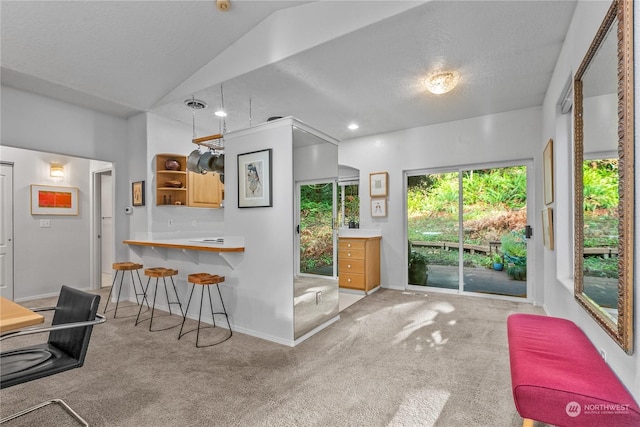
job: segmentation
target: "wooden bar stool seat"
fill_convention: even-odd
[[[183,333],[184,324],[186,320],[186,314],[183,320],[178,339],[190,332],[197,331],[196,340],[196,347],[200,348],[207,347],[219,344],[229,339],[232,335],[232,331],[219,287],[218,285],[225,281],[225,277],[206,273],[195,273],[188,275],[188,282],[192,284],[192,289],[189,298],[185,313],[187,313],[190,305],[194,290],[197,285],[202,287],[198,323],[197,328],[187,331]],[[211,328],[209,327],[201,327],[202,308],[204,297],[204,287],[208,288],[207,289],[213,324],[212,328],[216,328],[215,315],[224,315],[228,324],[229,332],[223,339],[211,344],[203,345],[199,345],[199,334],[201,329]],[[210,289],[211,284],[217,287],[222,309],[219,313],[214,311]]]
[[[178,324],[165,328],[153,330],[152,327],[157,296],[158,284],[159,278],[163,279],[166,298],[169,311],[168,317],[173,315],[171,308],[172,305],[178,305],[183,320],[185,315],[179,298],[173,277],[178,274],[178,270],[162,267],[155,267],[145,269],[144,273],[148,278],[147,284],[144,290],[143,299],[146,299],[148,305],[148,289],[152,278],[156,278],[155,285],[153,303],[151,309],[151,316],[147,319],[140,320],[141,306],[137,316],[135,325],[144,321],[150,320],[149,331],[158,331],[170,329],[178,326]],[[168,287],[166,281],[167,276],[170,278],[174,293],[175,299],[171,300],[169,296]]]
[[[138,297],[143,295],[142,302],[145,302],[144,295],[144,290],[139,273],[139,270],[143,268],[142,264],[131,262],[117,262],[112,264],[113,271],[115,271],[111,289],[105,305],[103,313],[107,312],[108,305],[111,300],[112,294],[116,284],[118,273],[120,273],[120,279],[119,286],[114,313],[114,318],[117,318],[117,313],[119,305],[120,297],[123,285],[123,281],[126,271],[129,271],[131,276],[131,282],[136,299],[137,305],[141,305],[141,302]],[[138,278],[139,292],[136,286],[136,282],[134,279],[133,271],[135,270]],[[135,313],[125,317],[132,317]],[[149,309],[148,300],[147,302],[147,310]]]

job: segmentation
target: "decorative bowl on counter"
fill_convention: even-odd
[[[176,159],[167,159],[165,162],[165,169],[167,170],[176,171],[180,170],[181,165],[180,164]]]

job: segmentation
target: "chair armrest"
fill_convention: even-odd
[[[0,341],[10,338],[27,335],[74,328],[90,326],[100,324],[106,322],[107,319],[103,315],[96,313],[96,319],[90,321],[76,322],[47,326],[33,327],[11,331],[5,333],[0,336]]]

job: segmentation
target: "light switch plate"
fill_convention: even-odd
[[[41,219],[40,222],[40,228],[50,228],[51,226],[50,219]]]

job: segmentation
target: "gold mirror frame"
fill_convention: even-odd
[[[574,83],[574,121],[575,125],[574,146],[574,213],[575,217],[574,280],[574,297],[618,344],[628,354],[633,354],[633,314],[634,210],[634,140],[633,53],[633,0],[615,0],[611,6],[575,76]],[[616,322],[604,313],[602,309],[584,294],[583,251],[584,242],[583,227],[583,142],[583,78],[609,30],[617,23],[618,83],[618,144],[619,198],[618,213],[619,217],[618,264],[618,316]]]

